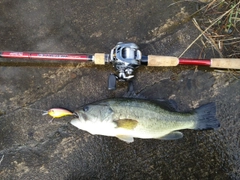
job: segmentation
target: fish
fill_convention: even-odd
[[[115,98],[111,99],[107,99],[88,104],[81,107],[80,110],[74,111],[77,117],[71,120],[72,125],[93,135],[101,135],[113,137],[117,137],[119,139],[128,143],[134,142],[134,138],[149,139],[172,140],[176,140],[183,137],[183,133],[178,130],[186,129],[203,130],[212,129],[216,129],[220,127],[220,123],[216,118],[216,108],[215,103],[209,103],[188,112],[180,112],[176,109],[176,105],[170,101],[163,101],[128,98]]]

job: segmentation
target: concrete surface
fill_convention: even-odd
[[[183,139],[175,141],[142,140],[137,138],[133,144],[127,144],[115,138],[100,136],[93,136],[88,133],[77,129],[69,124],[71,117],[56,119],[50,124],[51,116],[41,116],[41,112],[33,109],[47,110],[53,107],[64,107],[74,111],[82,105],[105,98],[122,96],[127,90],[127,83],[118,83],[118,90],[111,92],[107,90],[107,75],[115,70],[110,65],[98,66],[86,64],[22,63],[13,59],[0,59],[0,78],[0,115],[0,158],[3,157],[0,166],[0,173],[1,179],[46,179],[183,179],[240,179],[239,107],[240,101],[239,89],[240,85],[239,74],[231,71],[219,72],[209,69],[186,66],[170,68],[141,67],[137,70],[134,83],[136,92],[141,94],[148,98],[168,98],[176,100],[180,110],[188,110],[209,102],[215,102],[217,107],[217,117],[221,123],[221,128],[216,131],[197,131],[185,130]],[[117,1],[67,0],[50,1],[44,0],[1,0],[0,5],[0,50],[58,52],[87,52],[91,53],[102,52],[109,53],[112,47],[118,42],[134,42],[138,44],[144,54],[156,54],[177,56],[200,34],[187,18],[195,11],[196,2],[184,2],[168,7],[173,1],[158,1],[150,0],[146,1],[128,0]],[[183,56],[188,57],[214,57],[213,51],[201,53],[201,43],[197,43]]]

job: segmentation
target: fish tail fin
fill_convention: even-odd
[[[215,103],[210,103],[199,107],[200,108],[195,109],[195,111],[197,115],[197,121],[195,129],[203,130],[210,129],[215,129],[221,126],[220,125],[219,121],[216,119],[215,114],[216,116],[216,108]]]

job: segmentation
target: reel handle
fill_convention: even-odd
[[[117,78],[114,74],[110,74],[108,78],[108,90],[115,90],[116,88],[116,82]]]

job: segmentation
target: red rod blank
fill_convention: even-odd
[[[210,66],[211,64],[211,60],[209,59],[191,59],[179,58],[179,65],[195,65]]]
[[[2,58],[17,58],[34,59],[52,60],[69,60],[86,61],[91,61],[92,59],[92,55],[80,54],[74,54],[52,53],[46,53],[28,52],[18,52],[4,51],[6,52],[1,52],[1,54],[0,54]]]

